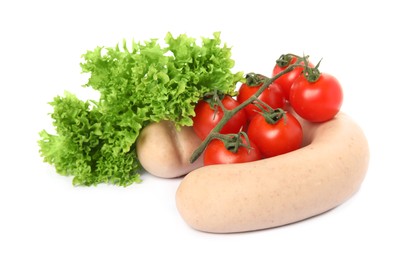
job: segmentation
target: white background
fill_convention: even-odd
[[[0,2],[0,161],[0,259],[237,259],[384,259],[407,259],[408,224],[407,203],[408,195],[407,138],[406,115],[407,95],[407,18],[403,1],[220,1],[163,1],[17,1]],[[47,103],[65,90],[72,91],[82,98],[93,94],[81,87],[85,78],[80,72],[81,54],[98,46],[112,46],[124,39],[141,41],[153,38],[163,38],[168,30],[175,35],[183,33],[196,37],[211,36],[213,31],[222,31],[221,39],[231,47],[236,64],[235,70],[269,74],[276,58],[283,53],[309,54],[315,62],[323,58],[321,70],[335,75],[343,85],[345,94],[343,109],[362,126],[370,143],[371,159],[367,176],[359,192],[343,205],[323,215],[288,226],[261,231],[226,235],[207,234],[193,230],[184,223],[176,210],[174,196],[180,180],[163,180],[145,174],[143,183],[125,188],[103,185],[88,188],[72,186],[70,178],[57,175],[52,166],[45,164],[39,156],[37,143],[39,130],[51,128],[50,107]]]

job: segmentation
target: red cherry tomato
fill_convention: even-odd
[[[285,99],[284,94],[281,89],[279,85],[275,83],[272,83],[262,92],[258,98],[259,99],[264,102],[272,108],[282,108],[285,103]],[[237,97],[238,102],[241,103],[253,96],[263,84],[263,82],[255,86],[250,86],[245,83],[242,84],[239,90]],[[248,104],[244,109],[247,116],[248,120],[250,120],[256,115],[262,110],[254,104]]]
[[[326,73],[321,73],[316,82],[309,82],[307,78],[303,75],[296,79],[292,86],[290,97],[290,103],[297,114],[308,121],[315,122],[323,122],[332,119],[339,111],[341,107],[343,99],[343,95],[342,88],[338,80],[334,77]]]
[[[248,127],[248,138],[257,145],[264,157],[271,157],[293,151],[301,147],[303,136],[302,127],[296,118],[288,112],[286,112],[285,116],[281,118],[275,123],[269,123],[263,115],[259,114],[253,118]]]
[[[294,81],[297,79],[304,69],[304,68],[300,66],[295,68],[291,71],[282,75],[274,81],[275,83],[279,84],[284,94],[286,100],[289,100],[290,93],[291,87]],[[284,70],[290,65],[294,64],[298,59],[297,57],[289,54],[285,55],[281,55],[280,59],[285,59],[287,60],[287,64],[281,67],[278,63],[279,59],[273,69],[272,76],[274,76]],[[313,64],[309,63],[308,64],[309,67],[313,67]],[[304,62],[299,63],[303,65],[304,65]]]
[[[213,139],[208,145],[204,153],[204,165],[219,164],[223,164],[240,163],[249,162],[262,159],[261,154],[258,148],[255,144],[250,141],[250,149],[244,146],[240,146],[236,152],[234,152],[226,148],[222,140],[217,139]],[[245,138],[241,137],[242,143],[246,144]]]
[[[193,128],[196,133],[198,137],[204,140],[210,132],[219,122],[222,118],[224,114],[220,106],[215,106],[214,109],[210,107],[212,106],[206,101],[202,100],[198,102],[195,108],[195,117],[193,117]],[[224,126],[220,132],[222,134],[237,133],[246,126],[247,120],[244,110],[241,110],[231,118]],[[230,110],[233,109],[239,105],[239,102],[233,99],[230,95],[225,95],[221,101],[225,108]]]

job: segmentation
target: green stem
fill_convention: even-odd
[[[234,153],[237,153],[239,148],[244,147],[248,149],[251,149],[249,140],[247,134],[241,131],[236,134],[226,134],[214,133],[213,135],[213,139],[217,139],[223,142],[224,145],[226,149]],[[241,137],[243,137],[244,138],[246,143],[244,143]]]
[[[246,106],[250,104],[257,99],[266,88],[279,77],[291,71],[295,68],[301,66],[299,59],[297,62],[289,66],[285,69],[271,78],[265,77],[263,85],[259,88],[255,94],[254,94],[248,99],[235,108],[231,110],[225,110],[222,118],[220,121],[212,130],[199,146],[193,153],[190,159],[191,164],[198,159],[204,151],[207,146],[212,139],[218,134],[223,127],[235,114]]]
[[[303,58],[299,56],[294,54],[289,53],[287,54],[282,54],[276,62],[276,63],[279,67],[284,68],[289,65],[293,58],[301,59]]]
[[[320,77],[321,74],[319,70],[319,65],[320,67],[321,59],[315,67],[309,67],[309,64],[307,58],[304,58],[304,76],[306,77],[307,81],[312,83],[317,81]]]
[[[246,78],[246,83],[249,87],[253,87],[255,86],[257,87],[264,81],[265,77],[265,76],[259,74],[253,73],[248,73],[245,78]]]
[[[276,109],[271,107],[260,99],[257,99],[256,102],[258,103],[254,104],[262,111],[258,112],[258,113],[262,115],[267,123],[270,124],[276,124],[283,117],[286,123],[286,115],[285,111],[281,108],[276,108]]]

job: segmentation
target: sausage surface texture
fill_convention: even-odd
[[[333,119],[324,123],[316,124],[301,121],[304,131],[304,146],[298,150],[278,156],[249,163],[205,166],[190,172],[181,182],[176,193],[176,202],[179,212],[188,225],[197,230],[214,233],[227,233],[251,231],[276,227],[300,221],[325,212],[343,203],[356,193],[364,179],[369,164],[369,149],[367,140],[361,128],[347,115],[340,113]]]
[[[192,127],[184,126],[177,130],[173,122],[167,121],[162,121],[157,123],[153,123],[145,127],[141,132],[137,140],[136,145],[137,156],[144,169],[151,174],[163,178],[175,178],[184,175],[193,170],[204,165],[202,157],[192,164],[190,162],[190,157],[194,150],[200,145],[201,141],[195,133]]]

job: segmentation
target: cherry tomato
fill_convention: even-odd
[[[295,68],[291,71],[282,75],[273,82],[277,83],[280,86],[284,94],[286,100],[289,100],[290,93],[293,82],[297,79],[304,69],[300,66]],[[281,55],[280,59],[286,59],[287,61],[287,65],[281,66],[279,65],[278,60],[276,65],[275,65],[273,69],[272,76],[274,76],[284,70],[290,65],[294,64],[298,59],[297,57],[289,54],[285,55]],[[308,64],[309,67],[313,67],[313,64],[309,63]],[[303,65],[304,65],[304,62],[299,63]]]
[[[285,116],[279,119],[274,123],[267,122],[264,116],[260,114],[254,117],[249,124],[248,129],[248,138],[256,144],[260,150],[262,155],[267,158],[293,151],[301,147],[303,136],[302,128],[298,120],[293,115],[288,112],[285,112]]]
[[[250,149],[244,146],[240,146],[236,152],[231,151],[225,147],[224,142],[218,139],[213,139],[208,145],[204,153],[204,165],[219,164],[223,164],[240,163],[249,162],[262,159],[261,153],[256,145],[250,141]],[[245,138],[241,137],[244,144],[246,144]]]
[[[303,75],[297,78],[293,84],[291,90],[290,99],[290,103],[297,114],[308,121],[315,122],[323,122],[332,119],[339,111],[341,107],[343,99],[343,94],[341,86],[338,80],[334,77],[326,73],[321,73],[316,82],[309,82],[307,78]]]
[[[193,117],[193,128],[196,133],[198,137],[204,140],[210,132],[219,122],[222,118],[224,114],[221,107],[214,105],[214,110],[211,106],[209,102],[202,100],[198,102],[195,108],[195,117]],[[237,133],[246,126],[247,120],[244,110],[241,110],[233,116],[223,127],[220,132],[222,134]],[[233,109],[239,105],[239,102],[234,99],[229,95],[225,95],[221,101],[225,108],[230,110]]]
[[[285,103],[285,97],[279,85],[275,83],[272,83],[262,92],[258,98],[259,99],[264,102],[272,108],[282,108]],[[244,83],[240,86],[239,91],[237,97],[238,102],[241,103],[250,98],[263,84],[263,82],[255,86],[251,86]],[[250,120],[259,113],[257,112],[262,110],[254,104],[248,104],[244,109],[247,116],[248,120]]]

